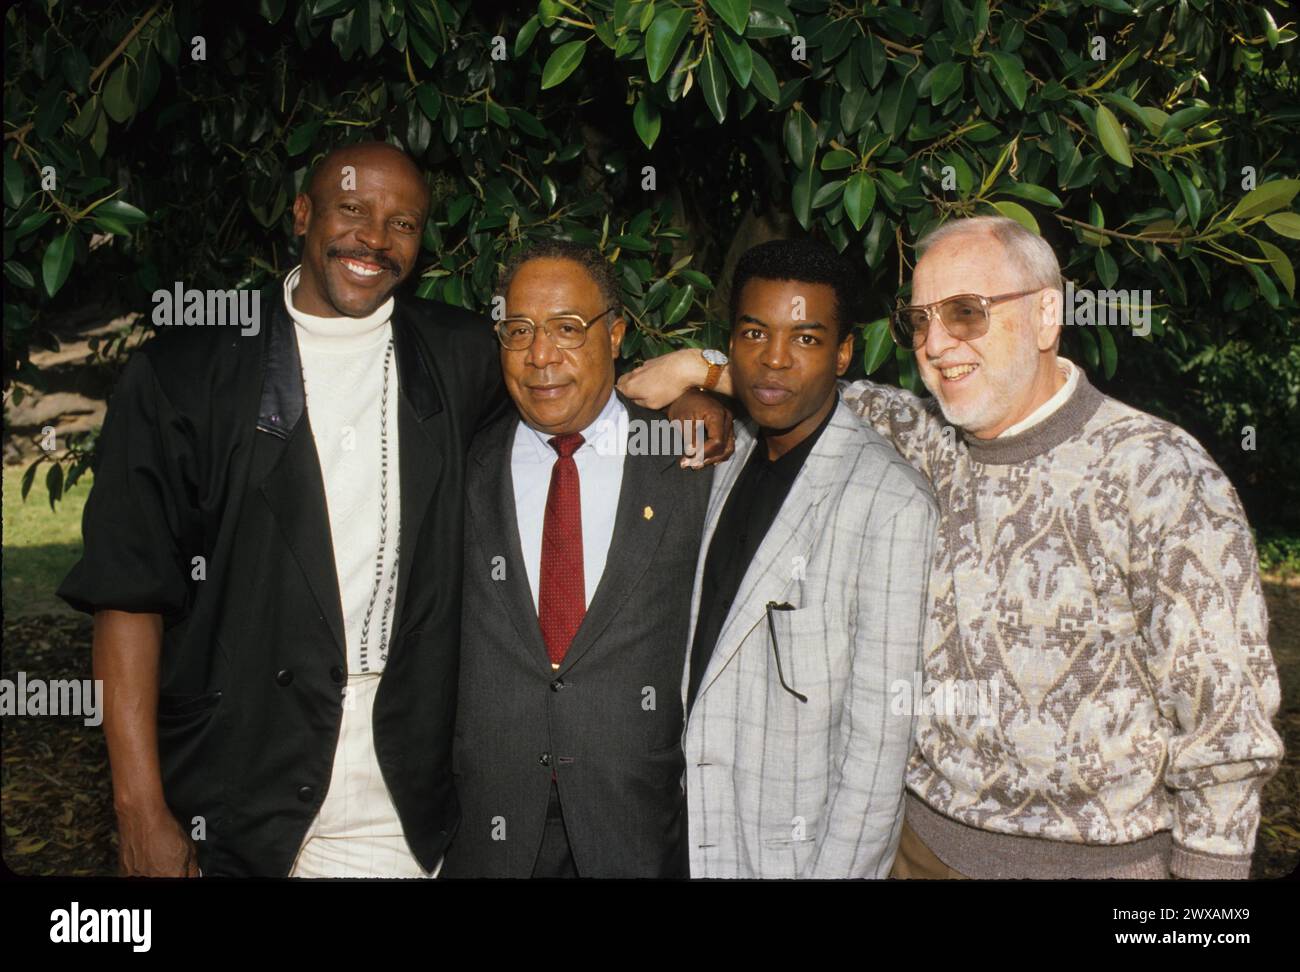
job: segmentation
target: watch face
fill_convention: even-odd
[[[715,365],[722,366],[727,364],[728,360],[727,356],[723,352],[712,349],[707,349],[702,351],[702,355],[707,362],[711,365]]]

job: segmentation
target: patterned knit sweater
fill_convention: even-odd
[[[914,752],[907,771],[909,824],[944,863],[971,877],[1247,877],[1259,816],[1259,791],[1279,763],[1283,745],[1270,722],[1279,705],[1279,684],[1267,640],[1267,619],[1253,542],[1234,488],[1202,447],[1183,430],[1103,395],[1081,375],[1077,389],[1056,413],[1019,434],[985,441],[947,425],[935,401],[865,381],[847,387],[844,401],[930,479],[942,514],[931,582],[931,615]]]

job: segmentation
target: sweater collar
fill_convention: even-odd
[[[366,317],[328,317],[309,314],[297,308],[293,301],[293,292],[297,287],[301,271],[300,265],[289,272],[284,281],[284,299],[286,308],[297,329],[300,347],[339,352],[361,350],[378,343],[386,336],[381,331],[391,318],[395,302],[391,296]]]
[[[1087,379],[1081,368],[1076,365],[1078,384],[1063,404],[1045,418],[1017,434],[989,439],[981,439],[962,430],[961,435],[973,460],[984,464],[1001,465],[1026,462],[1049,451],[1078,433],[1099,407],[1104,397]]]

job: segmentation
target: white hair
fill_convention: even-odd
[[[976,216],[950,220],[922,237],[915,246],[918,259],[936,244],[953,238],[969,236],[991,236],[998,242],[1019,271],[1026,287],[1047,288],[1063,291],[1059,262],[1051,246],[1039,236],[1026,229],[1016,220],[1001,216]]]

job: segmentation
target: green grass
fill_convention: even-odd
[[[1257,537],[1257,544],[1261,565],[1261,570],[1266,573],[1276,573],[1285,577],[1300,575],[1300,536],[1283,534],[1270,534]]]
[[[3,609],[7,617],[53,613],[74,613],[53,593],[81,553],[81,516],[91,484],[91,475],[88,471],[51,511],[43,475],[39,474],[25,502],[21,495],[21,480],[26,464],[3,468]]]

